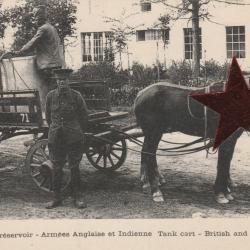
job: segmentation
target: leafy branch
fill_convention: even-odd
[[[12,46],[15,49],[20,49],[26,42],[32,38],[36,31],[38,27],[34,13],[34,8],[36,8],[38,4],[37,0],[26,0],[22,5],[16,6],[8,10],[8,15],[11,26],[16,29],[15,35],[15,40]],[[75,26],[77,19],[76,14],[77,8],[76,4],[79,2],[76,0],[47,0],[47,4],[48,18],[50,23],[56,28],[61,39],[63,43],[68,40],[67,38],[74,35],[76,30]]]

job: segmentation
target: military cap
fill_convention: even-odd
[[[69,78],[70,74],[74,71],[71,69],[57,69],[53,70],[54,77],[52,78],[61,79],[65,79]]]

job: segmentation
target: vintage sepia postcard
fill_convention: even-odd
[[[0,0],[0,222],[0,249],[87,249],[130,249],[182,249],[202,250],[211,249],[243,250],[249,248],[250,238],[249,216],[250,212],[250,175],[248,151],[250,146],[250,46],[250,0]]]

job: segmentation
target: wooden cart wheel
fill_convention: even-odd
[[[113,144],[106,144],[98,146],[90,146],[86,154],[87,157],[89,161],[96,169],[104,171],[116,170],[117,169],[124,163],[127,155],[127,145],[125,139],[121,139],[123,140],[117,142]]]
[[[41,189],[47,192],[54,192],[52,191],[53,177],[53,168],[52,164],[49,160],[48,144],[48,140],[47,139],[43,139],[38,141],[33,145],[32,145],[28,151],[26,158],[26,166],[30,171],[31,176],[36,185]],[[70,169],[65,167],[63,169],[63,174],[62,189],[65,190],[69,185],[71,181],[71,178]]]

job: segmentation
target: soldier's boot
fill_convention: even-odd
[[[76,192],[74,199],[74,203],[75,207],[79,209],[83,209],[87,207],[87,203],[86,202],[81,196],[80,192],[78,192],[77,194]]]
[[[46,206],[46,209],[52,209],[57,207],[61,205],[62,205],[62,201],[61,192],[55,191],[54,193],[54,197],[52,201],[48,202]]]
[[[72,190],[73,194],[74,202],[75,207],[79,209],[82,209],[87,207],[87,205],[85,201],[82,197],[80,190],[80,182],[81,184],[80,176],[80,172],[79,168],[73,168],[71,169],[72,183]]]
[[[52,201],[49,202],[46,206],[47,209],[51,209],[59,206],[62,205],[61,187],[62,173],[61,168],[60,170],[55,171],[54,180],[53,187],[54,185],[54,195]]]

